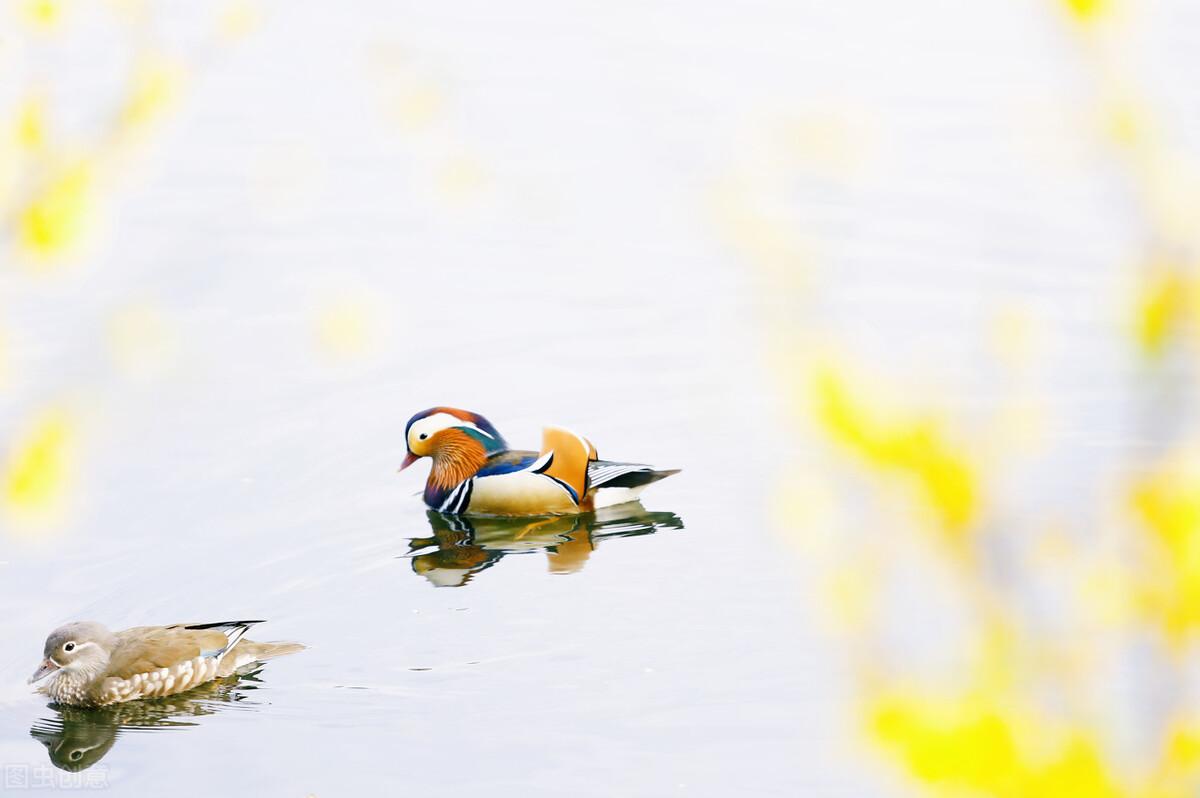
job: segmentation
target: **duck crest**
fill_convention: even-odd
[[[500,451],[507,447],[505,442],[497,429],[483,416],[473,412],[446,406],[438,406],[421,411],[410,418],[406,426],[405,435],[407,440],[409,431],[416,422],[434,415],[443,414],[452,416],[475,426],[486,435],[480,438],[490,436],[493,444],[498,445]],[[464,432],[469,428],[463,427]]]

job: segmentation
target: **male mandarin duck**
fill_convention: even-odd
[[[46,640],[43,663],[29,679],[30,684],[51,677],[39,690],[61,704],[94,707],[145,698],[159,698],[176,694],[218,678],[230,676],[244,666],[304,649],[299,643],[256,643],[242,638],[250,626],[263,621],[233,621],[202,624],[136,627],[113,633],[101,624],[90,622],[71,623],[54,630]]]
[[[432,458],[432,466],[424,491],[425,504],[443,513],[500,516],[553,515],[585,512],[635,500],[645,486],[678,472],[677,470],[659,470],[647,465],[599,460],[592,442],[567,430],[551,427],[544,430],[541,452],[510,450],[502,436],[488,420],[476,413],[449,407],[436,407],[415,414],[406,425],[407,456],[399,470],[403,470],[424,456]]]

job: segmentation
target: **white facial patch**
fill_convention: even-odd
[[[473,423],[448,413],[436,413],[414,423],[409,430],[407,443],[410,450],[418,443],[427,440],[439,431],[453,427],[461,427],[474,430],[488,437],[494,437]]]

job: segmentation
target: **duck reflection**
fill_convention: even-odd
[[[257,703],[249,700],[256,687],[258,670],[207,683],[182,694],[161,699],[136,701],[95,708],[87,708],[51,704],[52,717],[38,719],[31,727],[30,734],[45,746],[51,763],[59,769],[76,773],[92,767],[106,755],[121,735],[130,731],[192,727],[199,724],[190,719],[214,714],[228,706],[245,702],[247,706]]]
[[[652,534],[661,529],[683,529],[683,521],[671,512],[649,512],[637,502],[583,514],[529,518],[452,516],[431,510],[426,511],[433,535],[411,539],[412,569],[438,587],[456,587],[465,585],[478,573],[494,565],[509,554],[544,550],[551,573],[572,573],[583,568],[601,540]]]

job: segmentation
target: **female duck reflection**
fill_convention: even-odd
[[[112,748],[119,736],[131,731],[188,728],[199,724],[189,719],[214,714],[233,705],[254,706],[258,703],[249,699],[259,680],[257,676],[261,669],[256,669],[242,675],[216,680],[171,697],[116,704],[97,708],[84,708],[53,704],[49,707],[55,716],[36,720],[29,731],[31,735],[45,746],[51,763],[62,770],[73,772],[83,771],[99,762]]]
[[[433,536],[415,538],[410,541],[410,552],[435,547],[434,551],[412,555],[413,572],[423,576],[436,586],[464,586],[477,573],[490,567],[508,554],[545,550],[551,573],[570,573],[580,570],[586,563],[600,540],[652,534],[661,529],[683,529],[683,521],[674,513],[646,511],[640,504],[630,503],[585,514],[537,517],[472,517],[448,515],[430,509],[427,513]]]

